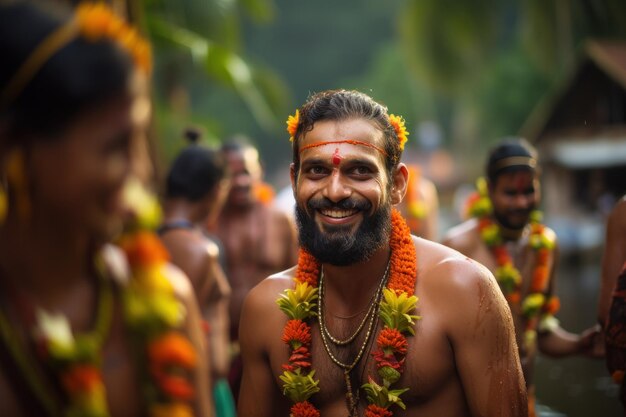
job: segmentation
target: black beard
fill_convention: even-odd
[[[502,213],[494,210],[493,214],[497,222],[502,226],[508,229],[518,231],[523,229],[529,223],[530,219],[530,214],[533,209],[526,210],[519,210],[520,213],[524,213],[527,219],[523,224],[513,224],[509,219],[507,215],[509,212]]]
[[[368,260],[376,251],[388,243],[391,230],[391,204],[383,204],[380,208],[370,215],[365,215],[371,209],[371,204],[367,201],[359,201],[347,199],[341,201],[336,204],[327,199],[321,200],[312,200],[307,203],[307,211],[296,203],[295,212],[299,234],[299,244],[320,262],[338,266],[345,266]],[[365,214],[362,223],[354,233],[341,226],[337,226],[334,230],[320,231],[314,219],[307,213],[313,213],[321,209],[357,209]]]

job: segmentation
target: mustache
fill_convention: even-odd
[[[346,210],[352,210],[354,209],[362,211],[367,211],[371,209],[372,205],[369,201],[365,200],[361,200],[349,198],[344,199],[337,202],[334,202],[325,197],[319,199],[311,200],[307,203],[307,207],[311,210],[335,209]]]
[[[508,210],[507,213],[513,215],[526,215],[530,214],[532,210],[528,209],[515,209],[511,210]]]

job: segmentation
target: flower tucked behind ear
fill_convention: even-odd
[[[404,119],[400,116],[397,116],[393,114],[389,114],[389,120],[395,131],[399,142],[399,146],[402,151],[405,144],[408,139],[407,137],[409,133],[406,128]]]

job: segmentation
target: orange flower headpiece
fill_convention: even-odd
[[[138,68],[148,74],[151,70],[151,47],[139,34],[136,30],[119,17],[105,3],[82,3],[75,8],[74,17],[44,38],[21,65],[0,95],[0,109],[11,103],[34,77],[44,64],[61,49],[77,37],[82,37],[91,42],[107,39],[113,41],[130,54]]]
[[[293,116],[289,116],[286,122],[287,126],[287,131],[290,135],[290,142],[294,142],[293,141],[298,128],[299,122],[299,110],[296,110],[295,114]]]
[[[404,146],[408,139],[407,137],[409,133],[406,128],[404,118],[393,114],[389,114],[389,120],[395,131],[399,142],[399,146],[402,151]]]

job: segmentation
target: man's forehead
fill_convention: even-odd
[[[330,152],[336,155],[343,154],[363,153],[372,154],[377,153],[386,156],[382,131],[371,121],[364,119],[350,119],[338,121],[334,120],[317,121],[312,130],[306,133],[301,140],[299,148],[300,153],[304,156],[309,151],[316,149],[325,152]]]
[[[535,170],[529,168],[510,172],[501,173],[496,179],[496,184],[506,185],[510,185],[519,184],[523,182],[529,184],[539,179]]]

